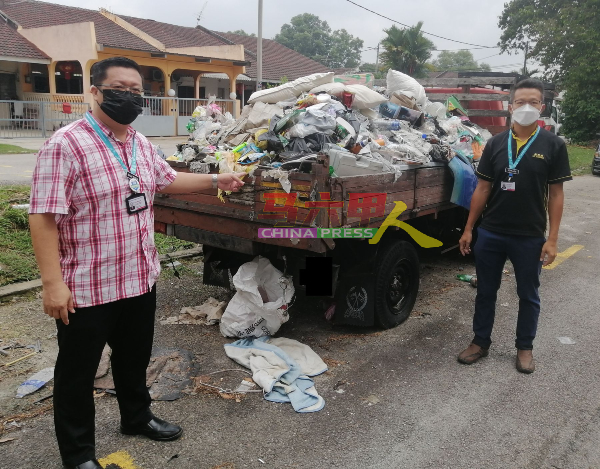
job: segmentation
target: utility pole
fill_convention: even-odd
[[[263,8],[263,0],[258,0],[258,22],[257,55],[257,83],[256,88],[259,92],[262,88],[262,38],[263,34],[262,30]]]
[[[527,76],[527,58],[529,47],[529,42],[526,42],[525,45],[524,63],[523,70],[523,75],[526,76]]]
[[[375,73],[376,74],[378,73],[379,65],[379,53],[380,43],[378,43],[377,48],[376,62]]]

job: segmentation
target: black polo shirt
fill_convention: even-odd
[[[572,180],[566,145],[564,141],[552,133],[540,128],[539,134],[522,158],[517,167],[518,174],[512,176],[511,182],[515,182],[514,191],[501,189],[502,181],[509,181],[509,175],[505,169],[509,167],[508,156],[508,137],[510,130],[500,133],[489,140],[485,147],[476,172],[478,177],[493,183],[492,190],[483,213],[481,227],[490,231],[512,235],[536,236],[544,237],[547,225],[548,185]],[[513,161],[517,160],[517,141],[512,137]],[[526,148],[525,144],[520,152]]]

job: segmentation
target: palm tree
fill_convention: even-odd
[[[431,58],[432,52],[435,48],[433,42],[423,36],[421,29],[423,22],[421,21],[414,26],[406,29],[401,29],[394,25],[390,28],[384,30],[387,36],[383,39],[382,44],[384,51],[381,55],[382,62],[388,67],[402,72],[411,76],[420,77],[424,76],[427,70],[425,62]]]

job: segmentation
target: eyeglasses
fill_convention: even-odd
[[[517,100],[519,101],[514,101],[513,106],[516,107],[520,107],[524,105],[528,104],[534,107],[537,107],[541,105],[543,103],[542,102],[538,100],[531,101]]]
[[[118,94],[123,95],[124,93],[129,91],[135,94],[139,95],[143,95],[144,93],[144,89],[135,87],[129,87],[121,85],[103,84],[94,85],[97,87],[105,87],[110,89],[114,91]]]

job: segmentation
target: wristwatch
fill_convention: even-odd
[[[218,188],[218,174],[213,174],[212,177],[212,188]]]

